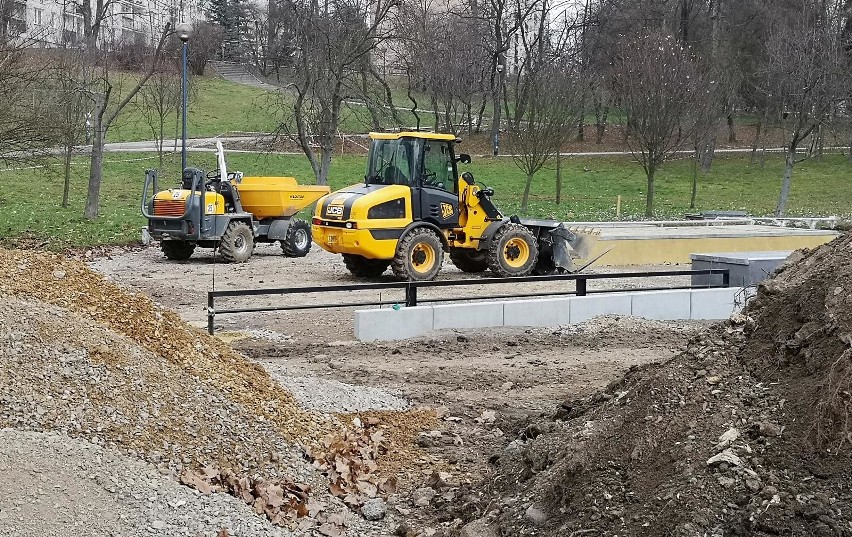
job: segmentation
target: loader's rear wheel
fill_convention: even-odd
[[[442,242],[433,230],[423,227],[414,229],[398,242],[395,256],[391,265],[395,276],[400,279],[408,281],[413,280],[420,281],[431,280],[435,278],[440,270],[443,260],[444,254]]]
[[[161,243],[161,249],[166,257],[171,260],[181,261],[189,259],[193,253],[196,246],[196,244],[180,240],[163,240]]]
[[[505,277],[526,276],[532,271],[536,264],[538,256],[538,248],[536,240],[532,234],[525,226],[508,222],[495,233],[488,251],[488,265],[490,270],[498,276]]]
[[[451,248],[449,255],[452,263],[458,268],[464,272],[471,273],[479,273],[488,270],[488,252],[483,250],[479,250],[456,248]]]
[[[232,221],[228,226],[220,241],[219,250],[225,261],[231,263],[241,263],[246,261],[252,256],[254,245],[253,234],[248,225],[243,222],[236,221]]]
[[[359,255],[351,254],[343,254],[344,263],[347,269],[356,277],[369,278],[378,277],[387,269],[391,262],[390,260],[378,259],[370,259]]]
[[[306,256],[311,248],[312,242],[311,229],[308,223],[299,219],[294,219],[289,225],[286,238],[280,242],[283,252],[285,256],[294,258]]]

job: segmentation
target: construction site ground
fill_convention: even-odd
[[[708,325],[701,323],[666,323],[615,317],[598,318],[578,326],[557,328],[450,330],[402,342],[362,343],[353,340],[353,308],[223,315],[216,318],[216,333],[239,351],[263,364],[305,406],[325,411],[352,412],[373,409],[399,409],[422,406],[437,410],[440,422],[433,428],[415,431],[418,457],[398,470],[403,489],[410,495],[424,488],[435,470],[448,473],[444,476],[454,487],[474,485],[487,475],[490,461],[528,421],[553,412],[555,402],[586,396],[607,385],[631,367],[664,360],[685,347],[687,340]],[[206,292],[215,284],[216,290],[318,286],[363,282],[348,274],[339,256],[315,249],[304,259],[285,259],[276,245],[260,245],[248,264],[228,265],[217,262],[210,250],[197,250],[193,258],[183,264],[165,260],[157,247],[113,251],[92,261],[89,265],[120,285],[147,295],[198,327],[206,326]],[[378,299],[378,292],[330,294],[318,293],[285,297],[265,296],[223,300],[217,307],[248,307]],[[398,505],[411,535],[454,529],[453,519],[418,497]],[[519,292],[517,285],[477,285],[421,291],[420,299]],[[686,285],[689,277],[663,277],[640,280],[603,280],[589,285],[614,287]],[[439,279],[473,278],[447,263]],[[596,269],[602,271],[635,271],[678,268],[670,266],[649,267],[612,267]],[[551,284],[529,284],[521,292],[551,291]],[[452,503],[463,503],[457,492],[445,493]],[[389,272],[373,281],[393,281]],[[565,282],[565,290],[573,290],[573,282]]]
[[[849,278],[852,234],[818,248],[793,254],[775,279],[763,284],[744,314],[718,324],[658,322],[609,315],[568,327],[442,331],[406,341],[370,344],[353,341],[349,309],[219,316],[216,339],[187,324],[204,325],[205,294],[215,274],[217,290],[353,283],[337,258],[318,251],[301,260],[286,260],[274,247],[262,247],[246,265],[221,265],[204,251],[188,263],[167,262],[155,248],[76,253],[85,263],[46,253],[0,249],[0,352],[0,473],[0,533],[21,537],[52,535],[267,535],[449,537],[625,535],[659,536],[808,535],[852,537],[849,451],[852,366]],[[520,291],[479,284],[468,293]],[[289,298],[302,303],[330,300],[320,295]],[[270,298],[256,297],[242,306],[265,306]],[[448,267],[442,278],[467,278]]]

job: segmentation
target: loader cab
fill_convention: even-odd
[[[410,187],[412,209],[414,220],[426,220],[446,229],[457,227],[459,223],[459,207],[458,176],[453,147],[456,140],[454,136],[424,133],[378,134],[373,133],[365,178],[366,185],[404,185]]]

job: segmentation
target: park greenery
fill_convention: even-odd
[[[62,166],[55,163],[45,168],[0,171],[0,184],[5,185],[0,198],[0,241],[7,244],[42,245],[54,249],[97,245],[138,243],[145,222],[140,213],[141,188],[146,168],[158,166],[158,155],[142,153],[109,153],[104,164],[104,182],[100,218],[91,220],[82,217],[89,162],[85,159],[75,159],[72,168],[71,196],[68,208],[62,209]],[[622,219],[641,219],[645,205],[644,172],[627,157],[583,157],[563,158],[564,193],[560,205],[555,204],[555,167],[540,170],[531,186],[527,214],[531,216],[579,221],[615,220],[618,196],[622,201]],[[757,215],[772,214],[784,157],[776,154],[762,167],[743,155],[718,156],[712,170],[704,177],[698,207],[690,210],[692,164],[689,158],[670,162],[657,173],[658,214],[663,218],[682,218],[683,214],[703,210],[742,210]],[[849,193],[848,164],[844,155],[826,155],[821,159],[804,162],[798,172],[801,178],[791,192],[790,207],[792,213],[799,215],[849,214],[848,198],[837,193]],[[473,173],[477,180],[495,189],[495,203],[507,214],[518,213],[525,184],[524,178],[510,158],[476,158],[463,169]],[[292,175],[304,181],[313,174],[309,163],[300,155],[231,153],[228,158],[231,168],[262,175]],[[329,182],[333,189],[357,183],[363,176],[365,163],[362,155],[346,155],[335,159]],[[162,180],[164,185],[177,184],[180,155],[168,152]],[[216,165],[213,153],[193,153],[188,156],[190,164],[208,170]]]
[[[754,215],[849,215],[847,176],[852,165],[850,105],[852,86],[852,13],[846,0],[579,0],[570,4],[543,0],[496,0],[438,3],[407,0],[330,0],[326,2],[209,0],[206,21],[196,23],[190,49],[189,130],[191,138],[266,133],[255,154],[231,154],[235,166],[253,174],[296,175],[300,180],[339,187],[357,181],[363,175],[363,143],[343,144],[344,136],[388,129],[426,129],[456,134],[473,143],[463,150],[478,155],[470,170],[495,189],[504,212],[572,220],[675,218],[703,210],[742,210]],[[180,114],[180,44],[170,24],[148,27],[148,39],[129,43],[107,39],[103,29],[113,13],[108,3],[71,0],[83,19],[79,41],[52,48],[37,46],[37,36],[0,32],[0,62],[4,67],[4,87],[0,104],[0,240],[31,238],[62,246],[134,241],[141,223],[137,200],[145,167],[156,167],[165,177],[177,175],[175,154]],[[213,77],[207,62],[216,59],[238,62],[261,79],[280,87],[271,92]],[[157,153],[116,153],[107,143],[152,140]],[[566,151],[622,151],[620,157],[563,156]],[[721,153],[721,146],[742,148],[746,153]],[[248,21],[256,26],[254,32],[240,31]],[[0,0],[1,15],[9,1]]]

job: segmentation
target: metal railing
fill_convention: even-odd
[[[579,296],[602,293],[730,287],[730,271],[726,269],[704,269],[700,270],[682,270],[588,274],[574,274],[501,278],[488,278],[434,281],[418,281],[279,288],[208,291],[207,322],[208,334],[214,334],[215,315],[246,313],[391,305],[403,304],[407,307],[413,307],[419,304],[463,301],[574,295]],[[402,300],[376,300],[236,308],[215,309],[215,298],[273,295],[288,295],[314,293],[325,293],[392,290],[404,290]],[[418,289],[504,284],[516,284],[540,282],[559,282],[575,281],[575,290],[558,290],[490,295],[419,299]],[[709,275],[708,281],[712,281],[712,275],[722,275],[720,284],[612,289],[588,289],[588,281],[639,278],[687,276],[694,276]]]

